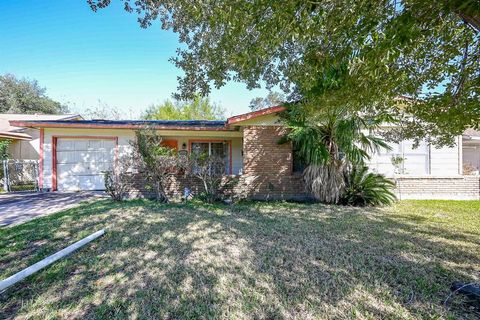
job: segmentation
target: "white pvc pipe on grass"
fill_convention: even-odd
[[[4,290],[29,276],[53,263],[85,245],[103,235],[106,232],[102,229],[63,249],[54,254],[49,256],[27,268],[5,279],[0,281],[0,292],[4,291]]]

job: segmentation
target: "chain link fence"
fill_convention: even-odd
[[[31,191],[38,191],[39,187],[38,182],[39,172],[38,161],[34,160],[3,160],[3,187],[6,192]]]

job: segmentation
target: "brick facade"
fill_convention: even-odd
[[[478,176],[447,176],[443,177],[433,176],[409,177],[403,176],[394,179],[396,183],[396,194],[399,200],[408,199],[438,199],[461,200],[480,200],[480,180]]]
[[[249,126],[244,128],[243,153],[243,175],[241,178],[243,184],[241,189],[247,193],[247,197],[252,199],[273,200],[303,200],[306,196],[301,175],[293,173],[293,161],[292,148],[291,143],[279,144],[279,140],[285,133],[285,128],[277,126]]]

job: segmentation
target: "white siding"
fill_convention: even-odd
[[[457,175],[461,173],[461,169],[459,159],[459,141],[461,144],[461,137],[459,137],[455,146],[453,147],[445,147],[438,149],[431,146],[431,175]]]
[[[384,174],[387,176],[393,176],[395,172],[395,168],[391,160],[392,156],[400,156],[404,158],[403,169],[403,173],[396,172],[399,174],[414,176],[423,176],[427,175],[438,176],[451,176],[460,174],[459,153],[458,141],[459,137],[455,146],[451,147],[436,148],[422,143],[418,148],[413,148],[411,141],[404,141],[399,144],[390,144],[392,151],[383,151],[378,154],[373,155],[368,164],[372,171]]]

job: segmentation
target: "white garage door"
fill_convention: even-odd
[[[66,191],[85,190],[104,190],[104,171],[110,170],[113,166],[115,154],[115,141],[104,139],[77,139],[59,138],[57,141],[56,153],[57,163],[57,189]]]

